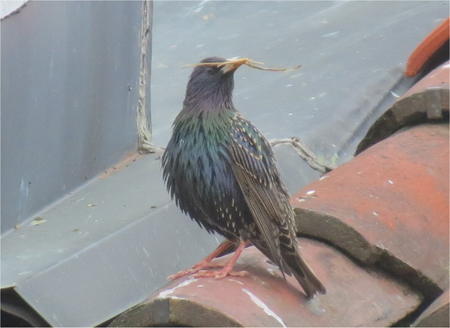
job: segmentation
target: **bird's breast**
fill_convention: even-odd
[[[248,210],[231,166],[228,149],[233,141],[231,135],[231,118],[227,120],[207,120],[204,116],[202,120],[181,124],[181,129],[175,127],[172,138],[168,145],[163,163],[166,182],[171,193],[182,210],[186,212],[195,220],[210,227],[214,230],[230,238],[230,234],[236,236],[243,225],[242,217],[248,217]]]

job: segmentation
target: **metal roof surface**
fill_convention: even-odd
[[[263,62],[269,67],[292,67],[301,64],[300,70],[289,73],[264,72],[246,67],[240,68],[235,74],[234,100],[236,107],[262,131],[269,140],[297,136],[319,155],[331,160],[337,154],[339,164],[350,159],[357,144],[373,121],[410,86],[413,80],[404,78],[403,71],[409,55],[421,40],[448,15],[448,1],[281,1],[235,1],[169,2],[159,1],[154,4],[152,75],[152,116],[154,143],[165,146],[170,135],[169,126],[180,109],[190,69],[181,69],[181,65],[197,62],[205,57],[216,55],[228,58],[239,56]]]

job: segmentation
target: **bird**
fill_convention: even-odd
[[[172,135],[162,157],[163,180],[170,195],[180,209],[209,233],[216,233],[225,237],[225,241],[214,251],[193,267],[168,277],[174,279],[190,273],[195,277],[214,277],[218,279],[228,276],[244,276],[246,271],[233,271],[233,266],[243,250],[249,245],[253,245],[279,267],[284,278],[293,274],[309,299],[317,293],[326,294],[326,289],[300,254],[296,238],[296,227],[294,223],[294,213],[289,201],[290,197],[286,187],[281,178],[277,162],[270,144],[260,131],[235,108],[232,99],[234,84],[234,73],[246,60],[231,60],[220,57],[207,57],[195,66],[188,80],[183,107],[172,124]],[[204,269],[214,267],[211,261],[231,245],[238,246],[229,262],[219,271]]]

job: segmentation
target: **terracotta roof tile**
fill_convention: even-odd
[[[230,277],[219,280],[209,278],[193,279],[186,276],[169,283],[140,304],[122,314],[112,322],[111,326],[165,325],[190,326],[336,326],[389,326],[395,323],[416,309],[421,301],[420,295],[416,293],[406,285],[395,281],[381,271],[361,267],[336,250],[320,242],[304,239],[299,239],[303,254],[327,288],[327,295],[319,295],[308,301],[294,277],[287,277],[287,282],[284,281],[278,268],[268,262],[266,257],[253,247],[246,248],[237,263],[236,270],[246,270],[251,274],[246,277]],[[229,256],[215,260],[216,263],[225,263]],[[158,312],[157,316],[151,315]]]
[[[402,132],[383,141],[370,148],[351,161],[328,173],[325,179],[315,181],[302,190],[292,198],[293,205],[298,208],[296,218],[299,229],[302,233],[326,240],[367,264],[376,263],[417,286],[427,293],[435,295],[448,288],[449,244],[449,132],[447,123],[440,125],[421,125]],[[314,195],[307,196],[309,190],[315,190]],[[440,286],[441,291],[434,287]]]

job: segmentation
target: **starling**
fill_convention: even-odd
[[[256,247],[281,269],[283,275],[294,275],[309,298],[317,292],[326,294],[325,288],[302,258],[297,245],[293,212],[286,187],[281,179],[272,148],[267,140],[250,121],[237,111],[232,101],[232,93],[234,86],[234,71],[245,62],[237,60],[228,60],[218,57],[211,57],[203,60],[194,69],[188,81],[183,107],[173,123],[173,134],[162,157],[163,175],[168,191],[178,207],[210,233],[217,233],[225,237],[226,241],[207,257],[192,268],[170,277],[175,278],[187,274],[195,273],[195,277],[211,277],[222,278],[228,275],[242,275],[246,273],[231,271],[242,250],[251,243]],[[212,266],[210,262],[232,243],[238,246],[233,257],[220,271],[202,270]]]

